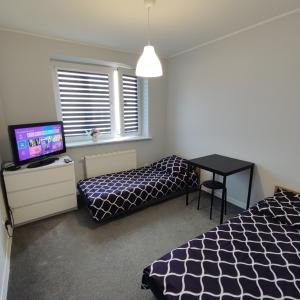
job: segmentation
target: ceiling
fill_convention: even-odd
[[[94,44],[130,52],[140,52],[146,41],[146,11],[143,0],[18,0],[0,0],[0,27],[53,37]],[[300,0],[157,0],[150,14],[151,30],[151,41],[159,54],[165,57],[172,56],[180,52],[250,26],[257,23],[288,12],[300,8]]]

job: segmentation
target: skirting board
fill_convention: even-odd
[[[0,294],[0,298],[1,300],[5,300],[7,299],[8,285],[9,280],[10,264],[10,259],[12,242],[12,238],[7,238],[5,258],[3,272],[3,277]]]

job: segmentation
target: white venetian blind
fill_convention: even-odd
[[[136,76],[132,75],[122,74],[122,84],[123,106],[123,117],[124,131],[125,133],[138,132],[139,128],[139,101],[138,84],[138,80]]]
[[[77,71],[62,69],[58,69],[57,74],[59,89],[59,94],[61,106],[61,110],[65,134],[67,136],[75,136],[84,135],[93,128],[99,129],[101,133],[111,134],[111,104],[109,74],[104,72],[102,73]]]

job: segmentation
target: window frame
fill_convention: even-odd
[[[66,138],[66,142],[67,146],[76,147],[76,145],[104,144],[126,141],[144,140],[151,139],[149,132],[149,83],[147,79],[137,77],[135,74],[135,70],[121,66],[121,67],[116,66],[116,63],[108,63],[104,65],[94,63],[65,61],[57,60],[51,60],[52,66],[52,76],[55,100],[55,107],[58,120],[63,121],[58,79],[57,72],[59,69],[63,69],[73,71],[100,73],[104,73],[109,74],[110,107],[111,113],[111,134],[101,134],[99,140],[96,142],[92,142],[90,135],[68,136]],[[138,131],[134,132],[125,133],[124,122],[124,107],[122,75],[131,75],[137,78],[138,92]],[[114,72],[117,72],[119,104],[119,115],[116,114],[116,104],[117,96],[115,92],[115,79]],[[119,122],[120,130],[119,134],[116,132],[117,126],[117,122]]]
[[[143,95],[144,93],[142,81],[144,80],[140,78],[135,75],[135,71],[121,68],[118,68],[119,87],[120,103],[120,111],[123,113],[120,113],[121,121],[120,119],[121,132],[121,136],[127,137],[132,136],[142,136],[144,124],[143,111],[144,111],[143,106],[144,99]],[[126,133],[125,131],[124,120],[124,104],[123,87],[123,83],[122,79],[123,75],[127,75],[134,76],[137,78],[137,88],[138,102],[137,100],[138,106],[138,131],[130,132]]]

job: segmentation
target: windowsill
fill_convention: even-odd
[[[69,148],[83,147],[88,146],[92,146],[106,144],[120,143],[127,142],[131,142],[147,140],[151,140],[153,138],[150,136],[128,136],[124,137],[117,137],[101,139],[95,142],[91,140],[73,141],[66,141],[66,147]]]

